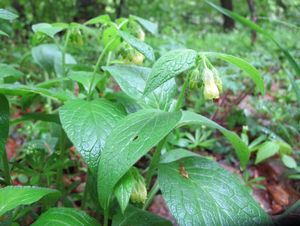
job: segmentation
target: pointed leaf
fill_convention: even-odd
[[[93,72],[85,71],[70,71],[68,74],[69,78],[83,85],[83,86],[87,93],[88,92],[91,86],[91,90],[95,90],[94,89],[98,82],[102,79],[100,74],[96,73],[95,76]],[[92,84],[93,82],[93,86]]]
[[[103,208],[108,208],[111,195],[112,195],[114,187],[121,178],[130,168],[134,164],[173,129],[181,118],[181,112],[173,112],[171,113],[153,110],[143,110],[129,115],[119,122],[117,126],[113,128],[111,134],[109,135],[100,159],[98,171],[98,189],[99,201]]]
[[[91,217],[84,212],[73,208],[51,208],[41,215],[38,219],[38,220],[33,223],[32,226],[46,226],[44,225],[51,226],[75,226],[79,225],[86,226],[100,226],[100,225],[97,221],[97,220]]]
[[[232,64],[238,67],[242,70],[246,72],[248,76],[252,78],[259,90],[263,95],[264,93],[264,82],[263,78],[259,72],[258,73],[257,69],[250,64],[244,60],[240,58],[230,55],[219,53],[212,52],[210,53],[204,53],[209,56],[213,56],[219,58]]]
[[[63,30],[63,28],[62,27],[54,26],[50,24],[46,23],[40,23],[36,24],[32,26],[32,29],[36,34],[37,32],[42,33],[52,38],[54,38],[55,34],[56,34]]]
[[[195,66],[197,53],[193,50],[189,49],[182,49],[178,50],[174,50],[167,53],[158,59],[154,64],[150,75],[145,87],[144,94],[148,94],[167,81],[171,79],[185,71]]]
[[[65,101],[69,100],[73,98],[70,94],[60,90],[40,88],[36,86],[29,86],[18,84],[0,84],[0,93],[10,95],[22,96],[28,94],[37,94],[54,99],[61,101]]]
[[[158,24],[137,16],[131,15],[130,16],[130,17],[137,21],[140,24],[147,30],[151,33],[153,34],[157,34],[158,32]]]
[[[129,202],[132,191],[136,182],[131,172],[131,170],[129,170],[120,180],[116,186],[114,193],[120,206],[122,212],[123,214]]]
[[[158,181],[164,198],[171,213],[176,219],[178,224],[183,226],[192,225],[218,225],[222,226],[261,225],[267,225],[271,222],[268,216],[254,200],[250,195],[246,188],[241,184],[241,180],[237,178],[237,176],[230,173],[225,170],[212,161],[202,157],[189,157],[173,162],[160,164],[158,172]]]
[[[122,38],[128,43],[135,48],[147,58],[151,61],[153,61],[155,60],[154,51],[152,47],[142,41],[127,33],[120,30],[119,29],[119,33]]]
[[[255,164],[257,164],[271,157],[277,153],[278,153],[280,147],[278,143],[272,141],[268,141],[261,145],[259,149],[258,150],[255,162]]]
[[[107,137],[110,133],[113,127],[124,117],[124,113],[119,110],[114,104],[108,101],[100,99],[93,100],[95,101],[74,100],[67,102],[64,106],[60,108],[59,113],[62,126],[70,140],[72,141],[76,148],[90,168],[95,172],[101,152],[103,149]]]
[[[21,186],[7,186],[7,187],[0,189],[0,216],[7,212],[8,211],[13,209],[20,205],[29,205],[40,200],[40,199],[44,197],[52,201],[56,201],[59,197],[61,193],[57,190],[39,187]]]
[[[174,102],[174,98],[177,92],[177,88],[176,83],[174,78],[166,82],[154,90],[150,95],[144,96],[143,93],[145,86],[147,80],[150,74],[151,70],[150,68],[134,66],[135,65],[114,65],[112,66],[103,67],[103,70],[108,71],[113,77],[121,87],[122,91],[132,98],[138,101],[138,103],[146,107],[148,106],[152,108],[168,111],[171,109]]]
[[[4,9],[0,9],[0,19],[7,20],[13,20],[17,18],[19,16],[17,15],[16,14]]]
[[[203,125],[211,128],[218,129],[230,142],[234,148],[236,152],[238,158],[240,162],[242,168],[246,168],[245,167],[249,160],[250,156],[250,151],[247,146],[240,138],[237,134],[226,129],[216,123],[205,117],[201,115],[191,112],[187,111],[183,111],[181,121],[180,119],[179,126],[190,125],[199,125],[203,126]]]

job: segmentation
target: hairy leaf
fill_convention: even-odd
[[[173,129],[181,118],[181,112],[174,112],[170,113],[154,110],[143,110],[129,115],[119,122],[117,126],[113,128],[111,133],[108,138],[100,159],[98,171],[98,189],[99,201],[103,208],[108,208],[111,195],[112,195],[114,187],[121,178],[130,168],[134,164]]]
[[[74,100],[67,102],[64,106],[60,108],[59,113],[62,126],[66,133],[90,168],[95,173],[101,152],[103,149],[107,137],[110,133],[113,127],[124,117],[124,113],[119,110],[113,103],[102,99],[97,99],[92,101]]]
[[[179,50],[174,50],[167,53],[158,59],[154,64],[148,80],[147,81],[144,92],[145,95],[148,94],[167,81],[171,79],[185,71],[195,66],[197,53],[193,50],[189,49],[181,49]]]
[[[158,176],[158,180],[163,196],[172,215],[176,218],[178,224],[183,226],[188,225],[218,225],[222,226],[261,225],[268,225],[269,221],[268,216],[253,199],[237,177],[220,167],[212,161],[202,157],[188,157],[177,161],[159,164]]]
[[[103,69],[109,72],[117,82],[120,86],[123,91],[130,97],[138,101],[138,103],[145,107],[149,107],[167,111],[171,109],[175,102],[173,98],[175,97],[177,89],[176,83],[174,78],[166,82],[157,88],[147,96],[144,96],[143,93],[145,86],[147,80],[151,71],[150,68],[134,66],[135,65],[114,65],[112,66],[103,67]]]
[[[147,58],[151,61],[154,61],[155,59],[153,48],[147,44],[131,35],[127,33],[120,30],[119,29],[119,33],[122,38],[128,43],[135,48]]]
[[[153,34],[157,34],[158,32],[158,24],[137,16],[131,15],[130,16],[130,17],[137,21],[140,24],[147,30]]]

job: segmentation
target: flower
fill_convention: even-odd
[[[205,99],[211,100],[214,99],[219,98],[219,91],[218,85],[221,86],[223,85],[219,82],[221,81],[216,82],[214,74],[212,70],[206,67],[205,68],[203,71],[202,80],[203,78],[204,88],[204,95]],[[217,84],[218,83],[220,84]]]

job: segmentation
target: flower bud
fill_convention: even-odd
[[[198,88],[199,86],[200,81],[201,83],[201,74],[199,70],[200,69],[195,68],[197,69],[192,70],[190,74],[190,78],[189,85],[190,89]]]
[[[204,95],[205,99],[211,100],[212,99],[219,98],[219,90],[215,81],[214,75],[213,71],[206,67],[203,71],[203,75],[202,77],[204,85]]]
[[[131,196],[130,198],[133,203],[143,203],[146,201],[147,197],[147,191],[144,179],[137,169],[135,168],[134,167],[132,171],[133,177],[134,177],[136,182],[135,183],[134,187],[132,191]]]

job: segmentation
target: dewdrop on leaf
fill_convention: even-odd
[[[214,99],[219,98],[219,90],[215,81],[214,74],[212,70],[206,67],[205,68],[203,71],[203,75],[202,77],[204,85],[204,95],[205,99],[210,100]]]

